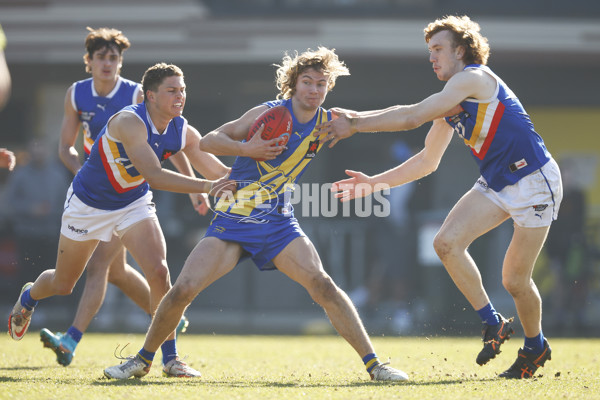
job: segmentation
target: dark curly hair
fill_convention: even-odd
[[[105,27],[94,29],[87,26],[88,34],[85,40],[86,53],[84,56],[84,61],[86,61],[86,72],[90,73],[91,69],[87,63],[87,61],[92,59],[94,52],[100,49],[113,47],[116,48],[120,55],[122,55],[124,51],[130,47],[130,43],[127,37],[119,30]]]

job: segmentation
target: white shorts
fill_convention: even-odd
[[[479,178],[473,187],[509,214],[518,226],[531,228],[549,226],[557,217],[563,194],[562,182],[559,168],[554,159],[550,159],[542,168],[524,177],[516,183],[508,186],[497,192],[488,187],[487,182],[483,177]]]
[[[68,190],[62,217],[61,230],[61,234],[75,241],[100,240],[105,242],[109,242],[115,233],[120,237],[125,231],[129,227],[142,220],[149,218],[157,220],[155,206],[152,200],[152,192],[148,191],[146,195],[127,206],[121,209],[113,210],[104,210],[91,207],[82,202],[74,193],[71,186]]]

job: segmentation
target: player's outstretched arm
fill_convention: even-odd
[[[228,190],[235,191],[236,185],[235,181],[224,180],[212,181],[189,177],[167,169],[163,169],[158,159],[147,141],[147,134],[145,124],[134,114],[130,112],[121,112],[110,121],[108,127],[112,136],[121,141],[130,160],[138,171],[153,189],[184,193],[213,193],[214,186],[218,182],[220,190]]]
[[[184,149],[171,158],[181,155],[191,162],[195,169],[206,178],[214,180],[228,175],[231,169],[225,165],[216,157],[212,154],[200,150],[200,144],[201,134],[193,127],[188,124],[186,135],[186,145]],[[193,207],[201,215],[207,215],[211,205],[209,196],[205,193],[195,193],[190,195]]]
[[[195,177],[194,171],[186,155],[181,151],[171,156],[169,159],[175,167],[177,171],[186,176]],[[201,215],[206,215],[210,207],[209,196],[205,193],[188,193],[193,209]]]
[[[351,178],[339,181],[334,183],[331,190],[335,193],[335,197],[339,198],[343,201],[348,201],[355,198],[364,197],[376,191],[386,188],[398,186],[421,178],[428,175],[436,170],[448,145],[449,145],[453,132],[452,128],[442,119],[436,119],[433,123],[426,137],[424,148],[418,153],[400,165],[394,168],[377,175],[370,177],[361,173],[352,171],[345,171]]]
[[[361,172],[350,170],[345,170],[345,173],[350,177],[333,183],[331,189],[334,194],[334,197],[339,199],[344,202],[357,198],[365,197],[373,193],[372,178]]]
[[[201,150],[200,146],[201,136],[197,129],[189,125],[188,124],[186,135],[186,145],[183,151],[190,161],[195,170],[199,172],[205,178],[214,180],[222,177],[226,175],[230,172],[230,168],[224,164],[214,155]]]
[[[443,116],[451,115],[460,111],[459,104],[467,98],[471,97],[478,98],[487,98],[481,94],[486,92],[485,82],[480,75],[468,72],[460,72],[452,77],[446,84],[442,91],[434,94],[414,105],[396,105],[385,109],[347,113],[343,112],[336,114],[337,118],[319,125],[315,136],[326,133],[323,143],[330,142],[329,147],[333,147],[338,141],[351,136],[357,132],[390,132],[411,130]]]

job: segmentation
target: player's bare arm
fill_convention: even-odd
[[[212,154],[200,150],[200,144],[201,134],[193,127],[188,124],[186,135],[186,145],[181,153],[186,155],[196,170],[206,178],[213,180],[228,176],[230,169],[226,166],[216,157]],[[206,215],[210,208],[210,200],[206,194],[190,194],[193,204],[196,200],[194,207],[200,215]]]
[[[170,157],[169,159],[174,166],[181,174],[192,177],[196,177],[194,171],[188,158],[183,151],[179,151]],[[206,193],[189,193],[189,197],[192,204],[193,209],[197,211],[201,215],[206,215],[210,207],[210,199]]]
[[[483,99],[490,97],[493,93],[488,79],[480,74],[466,71],[454,75],[446,84],[443,90],[428,97],[417,104],[409,105],[399,105],[380,110],[339,114],[337,118],[320,125],[318,135],[327,132],[324,142],[331,141],[329,147],[333,147],[339,140],[352,136],[357,132],[380,132],[401,131],[414,129],[426,123],[440,117],[457,113],[460,109],[459,104],[467,98]]]
[[[231,155],[251,157],[253,158],[270,160],[276,158],[285,148],[285,146],[278,146],[279,139],[262,140],[261,136],[263,128],[261,127],[251,139],[246,142],[242,142],[247,136],[250,128],[252,124],[259,115],[269,107],[261,105],[248,111],[238,119],[229,122],[204,136],[200,142],[200,146],[201,150],[217,155]]]
[[[186,135],[186,145],[183,150],[185,154],[190,161],[196,171],[203,175],[205,178],[213,180],[220,178],[226,175],[230,172],[230,168],[225,165],[216,157],[212,154],[201,150],[200,147],[201,135],[197,129],[189,125],[188,124]]]
[[[380,174],[371,177],[356,171],[347,170],[346,172],[349,178],[333,183],[331,190],[342,202],[369,195],[375,191],[389,187],[393,187],[417,180],[434,172],[438,167],[443,155],[449,144],[453,134],[452,128],[442,119],[435,119],[426,137],[424,148],[418,153],[400,165]]]
[[[108,124],[108,133],[117,140],[121,141],[130,160],[138,171],[153,189],[184,193],[209,193],[212,188],[213,182],[189,177],[163,168],[147,141],[147,133],[145,125],[137,116],[129,112],[121,112],[114,117]]]
[[[64,113],[61,128],[58,153],[61,160],[66,167],[75,175],[82,165],[77,150],[75,149],[75,145],[79,132],[81,123],[78,116],[77,112],[73,107],[71,100],[72,92],[74,89],[74,84],[67,90],[64,101]]]
[[[376,110],[360,111],[345,109],[338,107],[334,107],[329,110],[334,114],[334,119],[339,117],[343,115],[348,119],[353,118],[360,117],[358,116],[365,117],[371,115],[379,114],[383,112],[391,110],[398,106],[391,106],[385,109]],[[326,124],[318,125],[318,127]]]

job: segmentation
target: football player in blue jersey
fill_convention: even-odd
[[[323,141],[331,141],[329,147],[357,132],[398,131],[413,129],[429,122],[433,122],[425,140],[425,148],[411,159],[390,170],[371,177],[348,169],[349,178],[335,183],[332,188],[342,201],[369,195],[375,184],[380,183],[396,186],[418,179],[435,171],[454,133],[463,139],[479,167],[481,176],[450,212],[434,240],[434,248],[454,282],[482,319],[484,346],[475,361],[481,366],[500,353],[500,345],[514,333],[512,318],[507,320],[495,310],[483,286],[480,273],[467,248],[475,240],[511,217],[514,223],[514,232],[502,266],[503,285],[513,298],[525,335],[525,343],[514,364],[499,376],[507,378],[528,378],[551,357],[551,349],[542,332],[541,319],[541,298],[532,277],[534,265],[544,243],[552,221],[556,219],[562,197],[562,183],[558,166],[548,151],[518,99],[503,81],[486,66],[489,53],[488,41],[480,32],[479,25],[466,16],[449,16],[430,23],[424,30],[434,74],[446,83],[443,89],[416,104],[392,106],[386,109],[360,112],[338,109],[339,119],[321,124],[317,134],[328,133]],[[363,184],[360,191],[355,189],[356,184]]]
[[[13,339],[21,340],[28,329],[34,309],[39,300],[56,295],[67,295],[71,293],[99,242],[109,242],[116,234],[141,268],[149,285],[149,312],[153,314],[161,299],[172,285],[166,260],[166,246],[161,227],[157,218],[150,188],[182,193],[209,193],[214,195],[224,190],[235,191],[236,183],[225,177],[230,170],[214,156],[200,150],[200,134],[182,115],[186,99],[186,88],[182,71],[177,66],[160,63],[147,69],[142,80],[145,102],[125,107],[111,117],[94,142],[88,159],[76,174],[67,194],[62,220],[56,266],[41,273],[34,283],[26,283],[8,319],[8,332]],[[194,376],[177,355],[174,328],[161,346],[165,375],[170,376]],[[211,180],[200,179],[162,168],[161,163],[182,150],[195,169]]]
[[[59,157],[67,168],[75,175],[83,164],[75,147],[80,131],[83,131],[83,140],[84,160],[87,160],[93,144],[110,117],[125,106],[143,102],[143,94],[140,84],[124,78],[120,75],[122,66],[124,52],[131,46],[128,39],[120,30],[108,28],[93,29],[88,27],[89,32],[85,39],[86,52],[83,57],[87,72],[91,74],[91,78],[75,82],[67,90],[64,103],[64,113],[59,144]],[[44,327],[39,333],[44,346],[56,352],[58,363],[66,367],[71,363],[77,346],[92,320],[99,310],[104,300],[108,282],[116,286],[150,316],[150,289],[147,282],[141,274],[126,262],[126,250],[116,234],[109,242],[100,242],[87,264],[85,286],[71,327],[64,333],[54,333]],[[172,160],[180,172],[190,176],[193,172],[183,154],[179,153]],[[177,331],[181,332],[186,330],[188,321],[184,316]],[[198,208],[199,194],[190,194],[193,206]],[[202,214],[206,213],[207,209],[204,198],[200,198],[203,205]]]
[[[154,354],[175,327],[186,308],[201,291],[236,267],[240,259],[250,257],[260,270],[277,269],[303,286],[315,301],[323,307],[337,332],[346,339],[362,359],[372,379],[384,381],[404,381],[409,378],[405,373],[380,362],[355,308],[346,294],[337,286],[326,272],[313,245],[303,232],[294,216],[288,191],[295,184],[322,147],[319,138],[312,137],[316,124],[332,119],[331,113],[322,107],[327,94],[335,85],[337,77],[350,74],[348,69],[333,50],[322,47],[315,51],[309,50],[301,54],[286,55],[277,71],[278,100],[266,102],[251,109],[238,118],[223,125],[201,139],[201,149],[217,155],[237,155],[230,177],[239,182],[235,199],[221,199],[215,208],[216,213],[205,236],[191,253],[173,287],[162,301],[152,322],[142,349],[126,363],[104,369],[105,377],[121,379],[144,376],[149,370]],[[261,140],[260,135],[264,126],[248,141],[244,140],[257,117],[267,109],[276,106],[286,106],[292,116],[293,132],[285,146],[275,145],[280,139]]]

